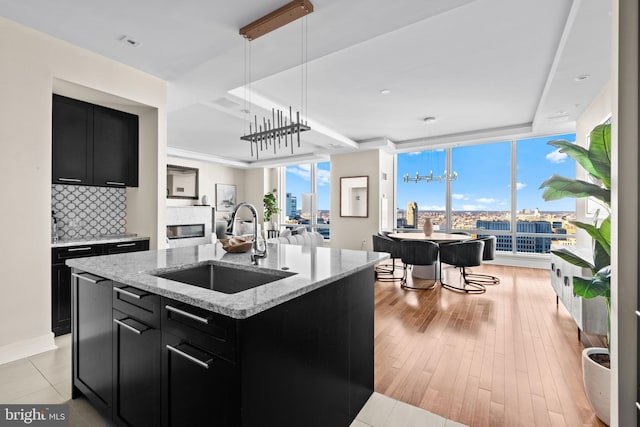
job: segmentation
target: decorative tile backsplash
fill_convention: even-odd
[[[52,196],[51,205],[57,219],[58,237],[64,239],[126,233],[126,188],[98,187],[54,184],[52,188]]]

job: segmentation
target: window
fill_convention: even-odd
[[[286,223],[289,227],[293,227],[297,224],[307,224],[310,229],[314,229],[323,235],[324,239],[329,239],[330,235],[330,162],[323,162],[315,164],[306,164],[289,166],[285,167],[285,207],[284,211]]]
[[[550,202],[543,201],[540,184],[553,174],[575,177],[576,167],[575,162],[546,142],[557,139],[575,141],[575,133],[552,136],[465,146],[439,150],[397,154],[397,227],[420,228],[426,216],[431,217],[435,227],[447,231],[466,230],[477,236],[496,235],[498,251],[517,253],[549,253],[551,244],[575,244],[575,227],[569,222],[576,219],[574,199],[566,199]]]
[[[465,230],[484,229],[508,231],[511,229],[510,222],[511,201],[510,182],[511,170],[510,153],[511,149],[509,141],[495,143],[452,148],[452,173],[457,173],[457,179],[451,179],[451,230]]]
[[[421,228],[425,217],[431,217],[434,228],[446,229],[446,182],[438,178],[443,175],[446,168],[446,150],[433,150],[428,151],[397,154],[397,202],[396,206],[397,228]]]
[[[551,244],[557,243],[566,244],[575,244],[575,228],[569,221],[576,219],[575,210],[575,200],[570,198],[547,202],[542,199],[543,190],[539,188],[541,183],[554,174],[570,177],[575,177],[576,171],[576,162],[554,147],[547,144],[548,141],[562,139],[575,142],[575,134],[565,134],[552,136],[519,140],[516,142],[517,162],[516,182],[517,198],[516,216],[517,226],[517,237],[516,252],[549,253]],[[530,234],[543,234],[538,236]]]

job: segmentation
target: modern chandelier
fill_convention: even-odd
[[[413,182],[417,183],[420,181],[424,181],[427,183],[434,182],[441,182],[447,180],[458,180],[458,173],[454,171],[453,174],[447,175],[447,171],[445,169],[443,175],[434,175],[432,170],[429,175],[420,175],[418,171],[416,172],[415,176],[411,177],[407,172],[403,177],[403,182]]]
[[[253,122],[249,121],[249,133],[240,137],[241,140],[250,142],[251,156],[258,160],[261,152],[272,149],[275,155],[278,149],[290,148],[292,155],[294,151],[294,143],[300,148],[300,133],[311,129],[307,122],[302,120],[300,111],[296,111],[294,118],[293,107],[289,107],[288,115],[282,110],[273,108],[271,117],[264,117],[259,121],[257,115],[254,115]],[[239,33],[249,42],[276,29],[305,16],[313,11],[313,5],[307,0],[294,0],[285,5],[241,28]],[[306,67],[306,40],[305,23],[303,19],[302,44],[302,62],[301,66],[302,76],[301,94],[304,99],[304,94]],[[245,79],[247,70],[245,61]],[[245,107],[244,112],[250,113]]]
[[[452,174],[448,174],[446,168],[442,175],[434,175],[432,169],[428,175],[421,175],[417,170],[415,176],[411,176],[406,172],[403,177],[403,181],[407,183],[409,182],[413,182],[417,183],[421,181],[425,181],[426,183],[437,182],[450,181],[458,179],[458,174],[455,170]],[[423,119],[424,124],[425,122],[425,127],[429,124],[434,122],[436,118],[432,116],[428,116]]]

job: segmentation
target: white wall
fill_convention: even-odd
[[[381,151],[379,156],[380,172],[379,174],[380,180],[379,196],[381,209],[383,204],[387,207],[387,213],[386,218],[383,218],[382,209],[380,212],[380,230],[392,230],[396,227],[395,218],[395,191],[396,185],[395,181],[396,177],[395,155],[387,152]],[[382,178],[382,174],[386,174],[386,180]]]
[[[576,123],[576,143],[584,147],[588,145],[587,139],[592,129],[606,120],[611,117],[613,110],[613,89],[612,84],[610,81],[601,91],[600,93],[582,113]],[[593,220],[593,215],[587,215],[586,198],[576,199],[576,220],[591,223]],[[580,246],[589,246],[592,240],[584,230],[577,230],[577,244]],[[576,177],[579,179],[587,179],[587,174],[582,167],[577,166]],[[602,208],[598,218],[601,220],[605,218],[607,214]]]
[[[221,165],[203,161],[167,156],[167,164],[197,168],[199,171],[199,194],[200,200],[180,199],[166,199],[165,206],[184,206],[200,204],[203,195],[207,195],[212,206],[216,205],[216,184],[231,184],[236,185],[237,197],[237,201],[244,201],[246,196],[245,179],[245,170]],[[216,220],[222,220],[225,216],[229,216],[231,212],[220,212],[216,211]],[[166,170],[164,173],[166,183]]]
[[[331,193],[331,233],[330,246],[336,248],[372,250],[372,235],[378,232],[380,225],[380,190],[381,156],[388,155],[377,150],[360,152],[331,156],[331,188],[335,189]],[[368,217],[364,218],[358,217],[340,217],[340,178],[350,176],[369,176],[368,211]]]
[[[638,168],[638,123],[639,105],[638,89],[639,59],[638,26],[639,6],[636,0],[613,0],[612,24],[613,32],[612,42],[613,48],[612,72],[613,82],[612,171],[612,208],[613,212],[612,233],[612,390],[612,408],[611,425],[623,427],[637,425],[638,411],[635,405],[637,397],[637,331],[638,317],[634,314],[638,304]]]
[[[137,213],[146,216],[150,229],[157,231],[151,238],[157,238],[159,213],[158,204],[158,164],[163,161],[166,143],[166,83],[159,79],[2,18],[0,18],[0,136],[0,170],[3,178],[0,182],[0,191],[3,195],[3,204],[0,210],[0,221],[3,225],[3,249],[0,264],[2,279],[0,286],[0,363],[48,349],[53,346],[50,318],[51,269],[50,236],[51,160],[51,112],[53,85],[55,78],[118,96],[156,109],[155,148],[142,147],[143,156],[152,156],[141,158],[141,187],[150,203],[139,207],[145,210]],[[135,204],[136,194],[129,198]]]

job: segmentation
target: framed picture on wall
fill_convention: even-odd
[[[232,211],[237,203],[236,185],[220,184],[216,184],[216,209],[220,212],[225,212]]]

